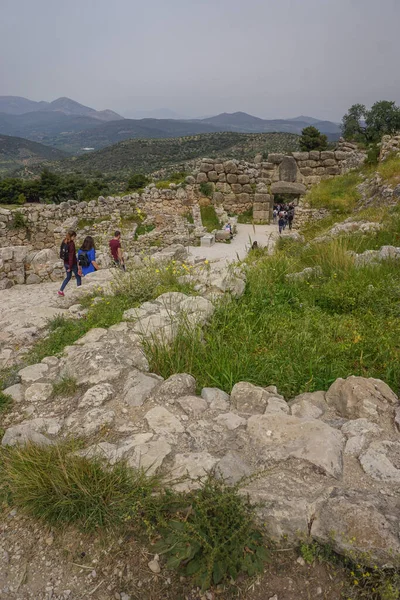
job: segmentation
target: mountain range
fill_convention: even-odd
[[[86,148],[97,150],[128,139],[170,138],[217,132],[260,133],[280,132],[285,133],[300,134],[303,128],[311,124],[315,126],[331,140],[336,140],[340,135],[340,126],[336,123],[303,116],[287,119],[266,120],[243,112],[223,113],[215,116],[198,119],[154,118],[126,119],[111,110],[98,111],[65,97],[49,102],[42,101],[38,102],[15,96],[0,96],[0,134],[25,138],[48,145],[73,154],[83,154]]]

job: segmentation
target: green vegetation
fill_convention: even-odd
[[[343,213],[350,213],[354,208],[359,198],[357,187],[361,182],[359,173],[355,171],[324,181],[322,181],[320,185],[312,187],[306,197],[308,202],[312,208],[324,208],[337,211]]]
[[[108,187],[105,182],[97,180],[89,182],[84,177],[76,175],[61,176],[45,168],[41,173],[39,178],[34,179],[10,178],[5,178],[0,181],[0,203],[5,204],[21,204],[23,199],[30,202],[52,202],[57,204],[70,199],[77,200],[90,200],[107,191]]]
[[[400,157],[393,155],[388,157],[385,161],[381,163],[377,166],[376,170],[387,183],[395,186],[400,183]]]
[[[300,148],[302,151],[321,150],[326,150],[328,146],[327,136],[321,133],[316,127],[312,126],[308,126],[302,130],[302,133],[299,142]]]
[[[0,392],[0,415],[8,410],[11,406],[13,401],[12,400],[11,396],[8,395],[1,391]]]
[[[200,207],[202,221],[203,225],[209,233],[213,231],[220,228],[220,223],[215,211],[214,205],[209,205]]]
[[[231,579],[235,581],[240,573],[245,573],[251,576],[263,570],[263,565],[268,556],[261,530],[255,525],[254,508],[244,497],[239,494],[240,484],[233,487],[229,486],[223,481],[209,475],[198,491],[188,494],[188,504],[190,508],[189,513],[182,513],[164,525],[160,531],[161,539],[153,549],[167,557],[167,567],[179,569],[182,574],[194,576],[195,583],[205,590],[212,585]]]
[[[400,107],[396,105],[394,101],[380,101],[376,102],[369,111],[364,105],[358,104],[352,105],[342,120],[342,132],[345,139],[352,140],[365,144],[377,144],[385,134],[393,134],[400,130]]]
[[[126,275],[121,275],[117,271],[114,286],[115,295],[107,296],[100,296],[100,301],[95,302],[93,297],[82,298],[81,303],[87,306],[89,311],[85,319],[66,319],[61,316],[55,317],[49,324],[49,335],[37,343],[29,353],[27,359],[30,364],[40,362],[44,357],[60,354],[65,347],[72,344],[91,329],[97,327],[107,327],[120,322],[124,311],[148,300],[152,300],[162,293],[169,291],[180,291],[184,293],[192,293],[192,288],[187,284],[180,284],[178,278],[187,272],[184,267],[175,263],[171,263],[161,266],[156,266],[150,261],[142,267],[136,267]]]
[[[261,530],[255,523],[254,507],[239,493],[240,485],[231,487],[210,473],[197,491],[178,493],[167,487],[159,476],[151,476],[143,470],[128,468],[124,461],[108,467],[98,459],[86,459],[79,443],[65,442],[59,445],[43,446],[30,445],[0,450],[0,498],[28,515],[41,520],[53,527],[76,525],[84,531],[109,530],[119,533],[151,534],[151,539],[158,538],[158,542],[151,549],[167,556],[167,567],[176,569],[183,575],[195,577],[195,581],[205,590],[213,584],[234,580],[242,573],[252,575],[261,571],[268,555]]]
[[[60,381],[53,383],[53,395],[57,397],[57,396],[66,397],[73,396],[76,392],[78,388],[77,382],[74,378],[70,377],[63,377]]]
[[[143,235],[148,233],[154,230],[155,229],[155,225],[151,224],[147,225],[139,225],[135,233],[135,240],[137,240],[140,235]]]
[[[347,253],[349,246],[346,238],[329,243],[304,245],[297,243],[286,244],[271,256],[261,250],[254,252],[247,260],[247,286],[244,296],[238,300],[225,298],[217,308],[208,326],[195,334],[189,334],[183,327],[171,347],[149,344],[147,350],[152,370],[166,377],[178,372],[189,372],[196,378],[199,389],[206,386],[217,386],[229,392],[238,381],[248,381],[261,386],[275,385],[288,399],[305,391],[325,390],[339,377],[354,375],[381,378],[398,393],[400,377],[400,295],[400,274],[397,264],[389,260],[378,265],[355,268],[352,258]],[[317,265],[323,273],[307,280],[289,280],[286,275]]]
[[[145,187],[150,181],[144,174],[138,173],[131,176],[128,181],[127,187],[127,191],[136,191]]]
[[[245,211],[239,215],[238,216],[238,223],[243,224],[248,224],[253,222],[253,209],[248,209],[250,210]]]
[[[22,229],[26,227],[26,221],[24,216],[20,211],[16,210],[13,214],[11,223],[10,225],[12,229]]]
[[[51,161],[61,160],[67,157],[67,153],[49,146],[18,137],[4,135],[0,135],[0,144],[1,148],[0,159],[0,175],[10,173],[19,168],[29,168],[40,163],[41,164]]]
[[[199,190],[205,197],[210,198],[212,197],[214,189],[212,183],[208,182],[201,182],[199,186]]]

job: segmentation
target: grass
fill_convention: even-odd
[[[5,392],[0,391],[0,415],[6,412],[11,408],[13,401],[11,397],[7,394],[3,393]]]
[[[63,377],[60,381],[53,383],[53,395],[57,397],[66,397],[73,396],[76,392],[78,388],[77,382],[74,378],[70,377]]]
[[[243,224],[249,224],[253,223],[253,210],[251,209],[248,210],[238,215],[238,223]]]
[[[110,466],[97,459],[88,459],[77,453],[79,446],[75,443],[65,442],[59,445],[39,446],[29,444],[25,446],[0,449],[0,499],[24,513],[54,527],[63,528],[67,525],[74,525],[85,531],[109,531],[126,536],[147,534],[153,542],[158,541],[151,549],[167,557],[167,568],[176,569],[182,575],[195,577],[195,581],[205,590],[213,584],[234,580],[241,574],[253,575],[262,570],[267,553],[262,532],[255,522],[255,507],[239,492],[240,484],[230,486],[210,473],[200,485],[199,489],[185,493],[174,492],[158,475],[150,475],[143,470],[130,468],[123,462]]]
[[[154,298],[167,291],[180,291],[184,293],[193,293],[192,287],[187,284],[180,284],[178,278],[188,272],[188,267],[184,267],[174,261],[159,267],[150,260],[141,267],[136,267],[130,272],[124,274],[117,272],[114,284],[114,295],[100,297],[102,301],[95,303],[93,297],[88,297],[81,299],[81,303],[87,306],[89,310],[85,318],[77,320],[67,319],[60,315],[49,322],[49,336],[39,341],[27,355],[27,361],[31,364],[37,363],[47,356],[59,355],[67,345],[71,345],[91,329],[97,327],[107,328],[122,321],[124,311]]]
[[[258,250],[248,259],[247,276],[248,283],[244,296],[238,300],[225,298],[217,308],[208,327],[194,335],[182,329],[171,347],[149,344],[147,351],[152,370],[166,377],[177,372],[191,373],[196,379],[199,389],[206,386],[215,386],[229,392],[237,381],[247,381],[262,386],[275,385],[288,398],[307,391],[325,390],[339,377],[355,375],[382,378],[397,394],[400,389],[400,270],[395,262],[386,261],[378,266],[370,266],[356,269],[347,252],[346,241],[336,240],[329,244],[312,245],[307,249],[301,246],[292,254],[286,249],[269,256]],[[322,268],[322,275],[307,281],[288,281],[285,275],[316,264]]]
[[[219,220],[216,214],[214,206],[209,205],[207,206],[202,206],[200,207],[202,223],[209,233],[215,230],[215,229],[219,229],[221,225]]]
[[[386,183],[394,185],[400,184],[400,157],[395,155],[390,156],[383,162],[379,163],[376,170],[382,176]]]
[[[356,187],[361,183],[359,172],[355,171],[323,181],[317,186],[312,187],[306,196],[306,200],[312,208],[324,208],[342,213],[350,213],[353,209],[359,199],[359,194]]]

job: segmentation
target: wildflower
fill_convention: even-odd
[[[204,262],[204,264],[209,264],[209,260],[208,262],[207,258]]]
[[[156,273],[160,273],[160,270],[158,269],[155,270]]]

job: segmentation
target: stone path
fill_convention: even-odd
[[[233,262],[239,259],[244,259],[247,254],[249,249],[254,241],[257,241],[259,246],[272,248],[279,234],[277,225],[261,225],[239,224],[237,233],[231,243],[232,244],[218,243],[209,248],[189,246],[189,255],[198,258],[202,257],[210,261],[226,262]]]

